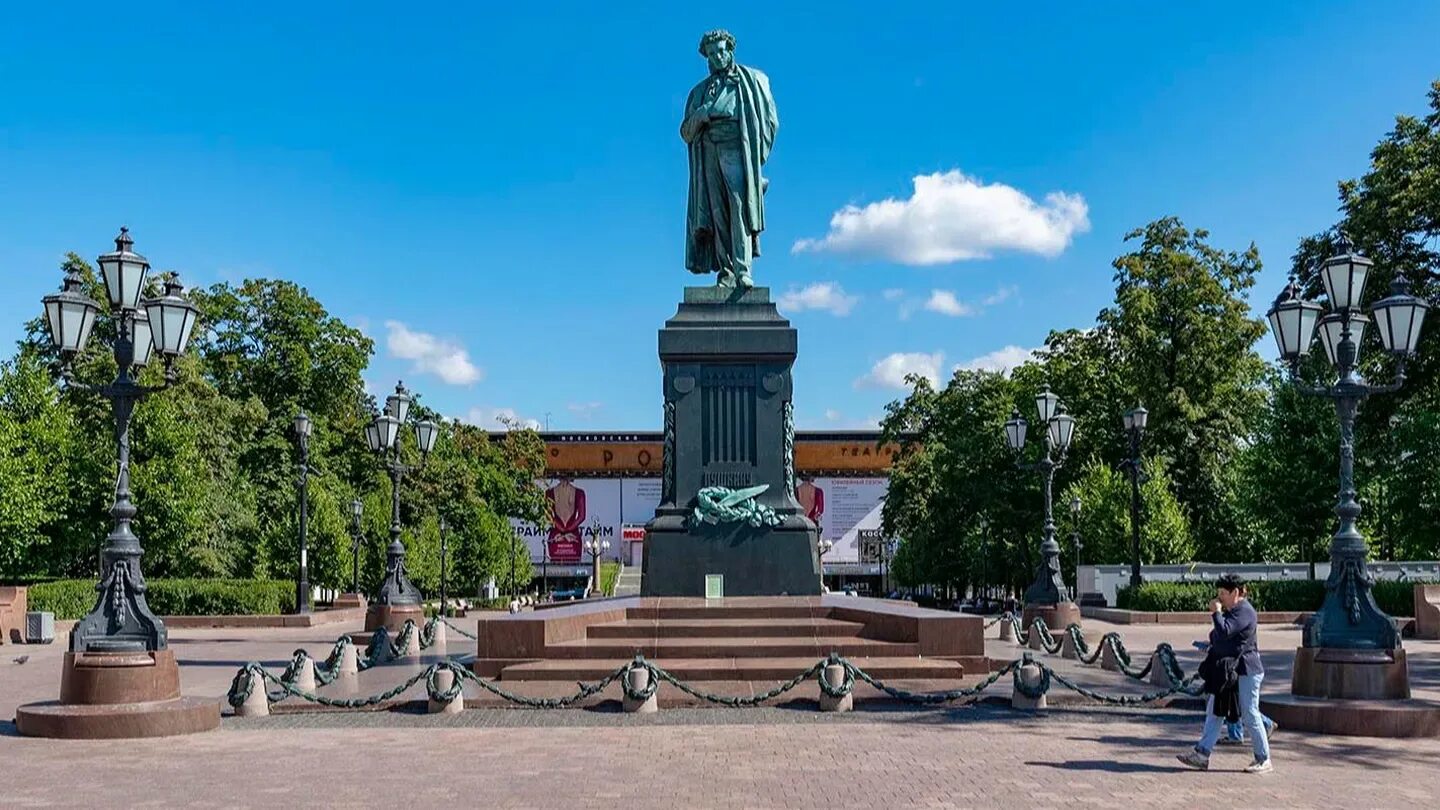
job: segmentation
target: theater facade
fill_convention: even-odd
[[[595,538],[611,543],[601,560],[616,559],[637,567],[642,562],[645,523],[650,520],[660,499],[663,436],[658,432],[541,432],[546,448],[546,479],[537,483],[545,490],[550,509],[549,526],[511,521],[518,542],[526,544],[538,578],[556,582],[590,575],[590,555],[583,549],[587,540]],[[879,431],[797,431],[795,454],[798,498],[821,529],[821,537],[834,545],[822,558],[826,583],[833,590],[852,588],[861,593],[879,593],[889,582],[879,520],[895,448],[879,445]]]

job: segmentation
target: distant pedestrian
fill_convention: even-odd
[[[1258,651],[1258,616],[1245,596],[1245,582],[1238,576],[1226,573],[1216,584],[1216,598],[1210,605],[1213,627],[1210,633],[1207,656],[1200,669],[1208,695],[1204,728],[1201,738],[1192,751],[1179,755],[1178,760],[1190,767],[1203,770],[1208,769],[1210,755],[1220,738],[1225,720],[1240,722],[1250,737],[1255,760],[1244,769],[1250,773],[1267,773],[1273,770],[1265,725],[1259,711],[1259,696],[1264,674]]]

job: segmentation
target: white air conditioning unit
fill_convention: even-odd
[[[26,643],[35,644],[39,643],[46,644],[52,643],[55,639],[54,622],[54,614],[50,612],[32,611],[26,613]]]

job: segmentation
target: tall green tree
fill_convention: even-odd
[[[1098,314],[1097,329],[1107,334],[1115,352],[1112,360],[1127,402],[1142,402],[1150,414],[1144,450],[1166,459],[1176,496],[1187,512],[1200,559],[1220,561],[1234,559],[1240,521],[1232,506],[1235,498],[1226,469],[1235,462],[1265,406],[1264,363],[1254,348],[1266,329],[1249,307],[1248,293],[1262,264],[1254,245],[1241,252],[1229,251],[1209,245],[1207,231],[1187,228],[1176,218],[1166,217],[1126,235],[1126,242],[1139,242],[1132,251],[1115,259],[1115,303]],[[1115,420],[1127,405],[1118,403],[1111,408]]]

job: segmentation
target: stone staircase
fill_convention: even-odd
[[[486,624],[482,623],[480,653],[474,665],[477,674],[506,681],[593,681],[604,677],[638,653],[686,681],[770,682],[787,680],[833,652],[846,656],[874,676],[884,679],[951,681],[962,679],[967,663],[974,672],[985,672],[984,659],[970,660],[963,656],[923,657],[914,624],[895,616],[851,615],[813,600],[756,599],[750,600],[722,600],[723,604],[707,604],[702,600],[613,600],[616,606],[586,622],[584,614],[567,616],[548,610],[535,612],[533,622],[546,621],[547,614],[554,614],[523,658],[486,658]],[[510,629],[502,622],[487,631],[503,635]]]
[[[629,596],[638,596],[641,590],[642,572],[638,566],[626,566],[621,571],[616,582],[614,595],[618,597]]]

